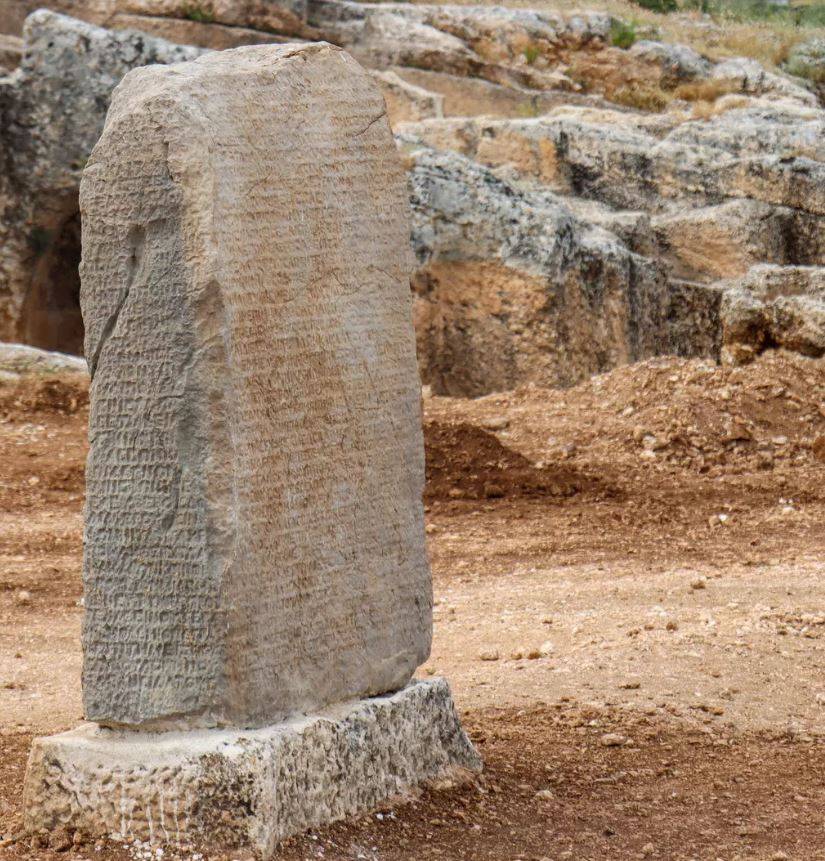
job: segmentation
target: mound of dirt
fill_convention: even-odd
[[[568,390],[548,389],[531,386],[474,400],[431,398],[426,401],[427,417],[432,421],[452,420],[479,426],[497,416],[507,416],[509,426],[498,434],[502,444],[533,462],[567,462],[570,466],[621,484],[642,474],[657,473],[704,475],[715,477],[793,469],[796,479],[821,471],[825,458],[825,361],[774,350],[745,366],[720,366],[711,361],[659,358],[615,369]]]
[[[66,374],[50,376],[18,375],[9,372],[6,378],[0,378],[0,419],[7,421],[16,421],[37,413],[46,413],[71,415],[86,407],[89,403],[88,380],[80,374]]]
[[[534,464],[523,455],[503,445],[492,433],[466,422],[455,424],[430,420],[424,424],[426,467],[425,499],[489,499],[525,496],[569,497],[584,491],[594,491],[600,486],[597,481],[567,467],[540,463]]]
[[[579,388],[585,401],[597,396],[605,406],[605,437],[644,458],[703,473],[719,468],[732,471],[770,470],[777,461],[809,462],[818,458],[819,443],[825,433],[825,363],[776,351],[745,367],[717,366],[709,362],[666,360],[654,360],[629,368],[618,369]]]

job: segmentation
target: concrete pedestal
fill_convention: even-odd
[[[36,739],[30,756],[25,786],[26,827],[33,833],[64,827],[91,835],[113,834],[156,844],[200,845],[208,847],[248,847],[265,857],[272,854],[278,842],[303,830],[369,810],[428,781],[450,777],[462,778],[481,769],[481,761],[460,725],[446,680],[413,682],[394,694],[345,703],[311,715],[255,730],[201,730],[155,733],[105,730],[91,723],[58,735]]]

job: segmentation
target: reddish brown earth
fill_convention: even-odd
[[[473,401],[432,398],[425,400],[428,477],[426,502],[436,604],[434,653],[421,672],[449,677],[464,720],[486,761],[485,775],[472,787],[436,787],[407,803],[288,842],[280,858],[373,859],[825,859],[825,362],[771,353],[752,366],[732,370],[697,361],[658,360],[614,371],[567,392],[529,388]],[[31,735],[68,728],[79,720],[81,506],[87,401],[82,377],[0,377],[0,841],[0,858],[149,859],[143,847],[68,842],[64,834],[16,840],[20,832],[20,789]],[[193,850],[169,849],[164,857],[193,857]],[[243,858],[203,847],[206,857]]]

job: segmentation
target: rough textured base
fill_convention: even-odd
[[[91,835],[110,834],[157,843],[192,844],[227,847],[247,846],[268,857],[279,841],[302,830],[365,811],[424,782],[481,770],[481,761],[459,724],[447,682],[439,678],[423,682],[414,682],[395,694],[342,704],[319,713],[257,730],[210,730],[158,733],[104,730],[90,724],[66,733],[35,740],[29,760],[25,786],[26,828],[32,833],[62,826]]]

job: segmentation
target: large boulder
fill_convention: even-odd
[[[103,126],[111,92],[128,70],[147,64],[177,62],[197,57],[201,49],[176,45],[138,33],[109,31],[42,9],[27,18],[22,64],[14,73],[0,80],[0,329],[0,339],[21,340],[42,348],[81,352],[83,332],[78,300],[79,285],[80,229],[78,194],[80,175]]]
[[[746,363],[767,348],[781,347],[814,357],[825,356],[825,269],[821,267],[788,267],[768,265],[753,266],[741,279],[728,285],[723,295],[721,311],[722,337],[722,359],[734,363]]]
[[[672,352],[712,352],[715,339],[717,293],[685,285],[669,286],[659,266],[629,250],[614,234],[577,218],[556,195],[522,191],[462,156],[421,147],[407,153],[413,219],[412,242],[418,265],[413,281],[419,362],[423,381],[440,394],[475,396],[528,383],[567,386],[614,366],[658,354]]]

